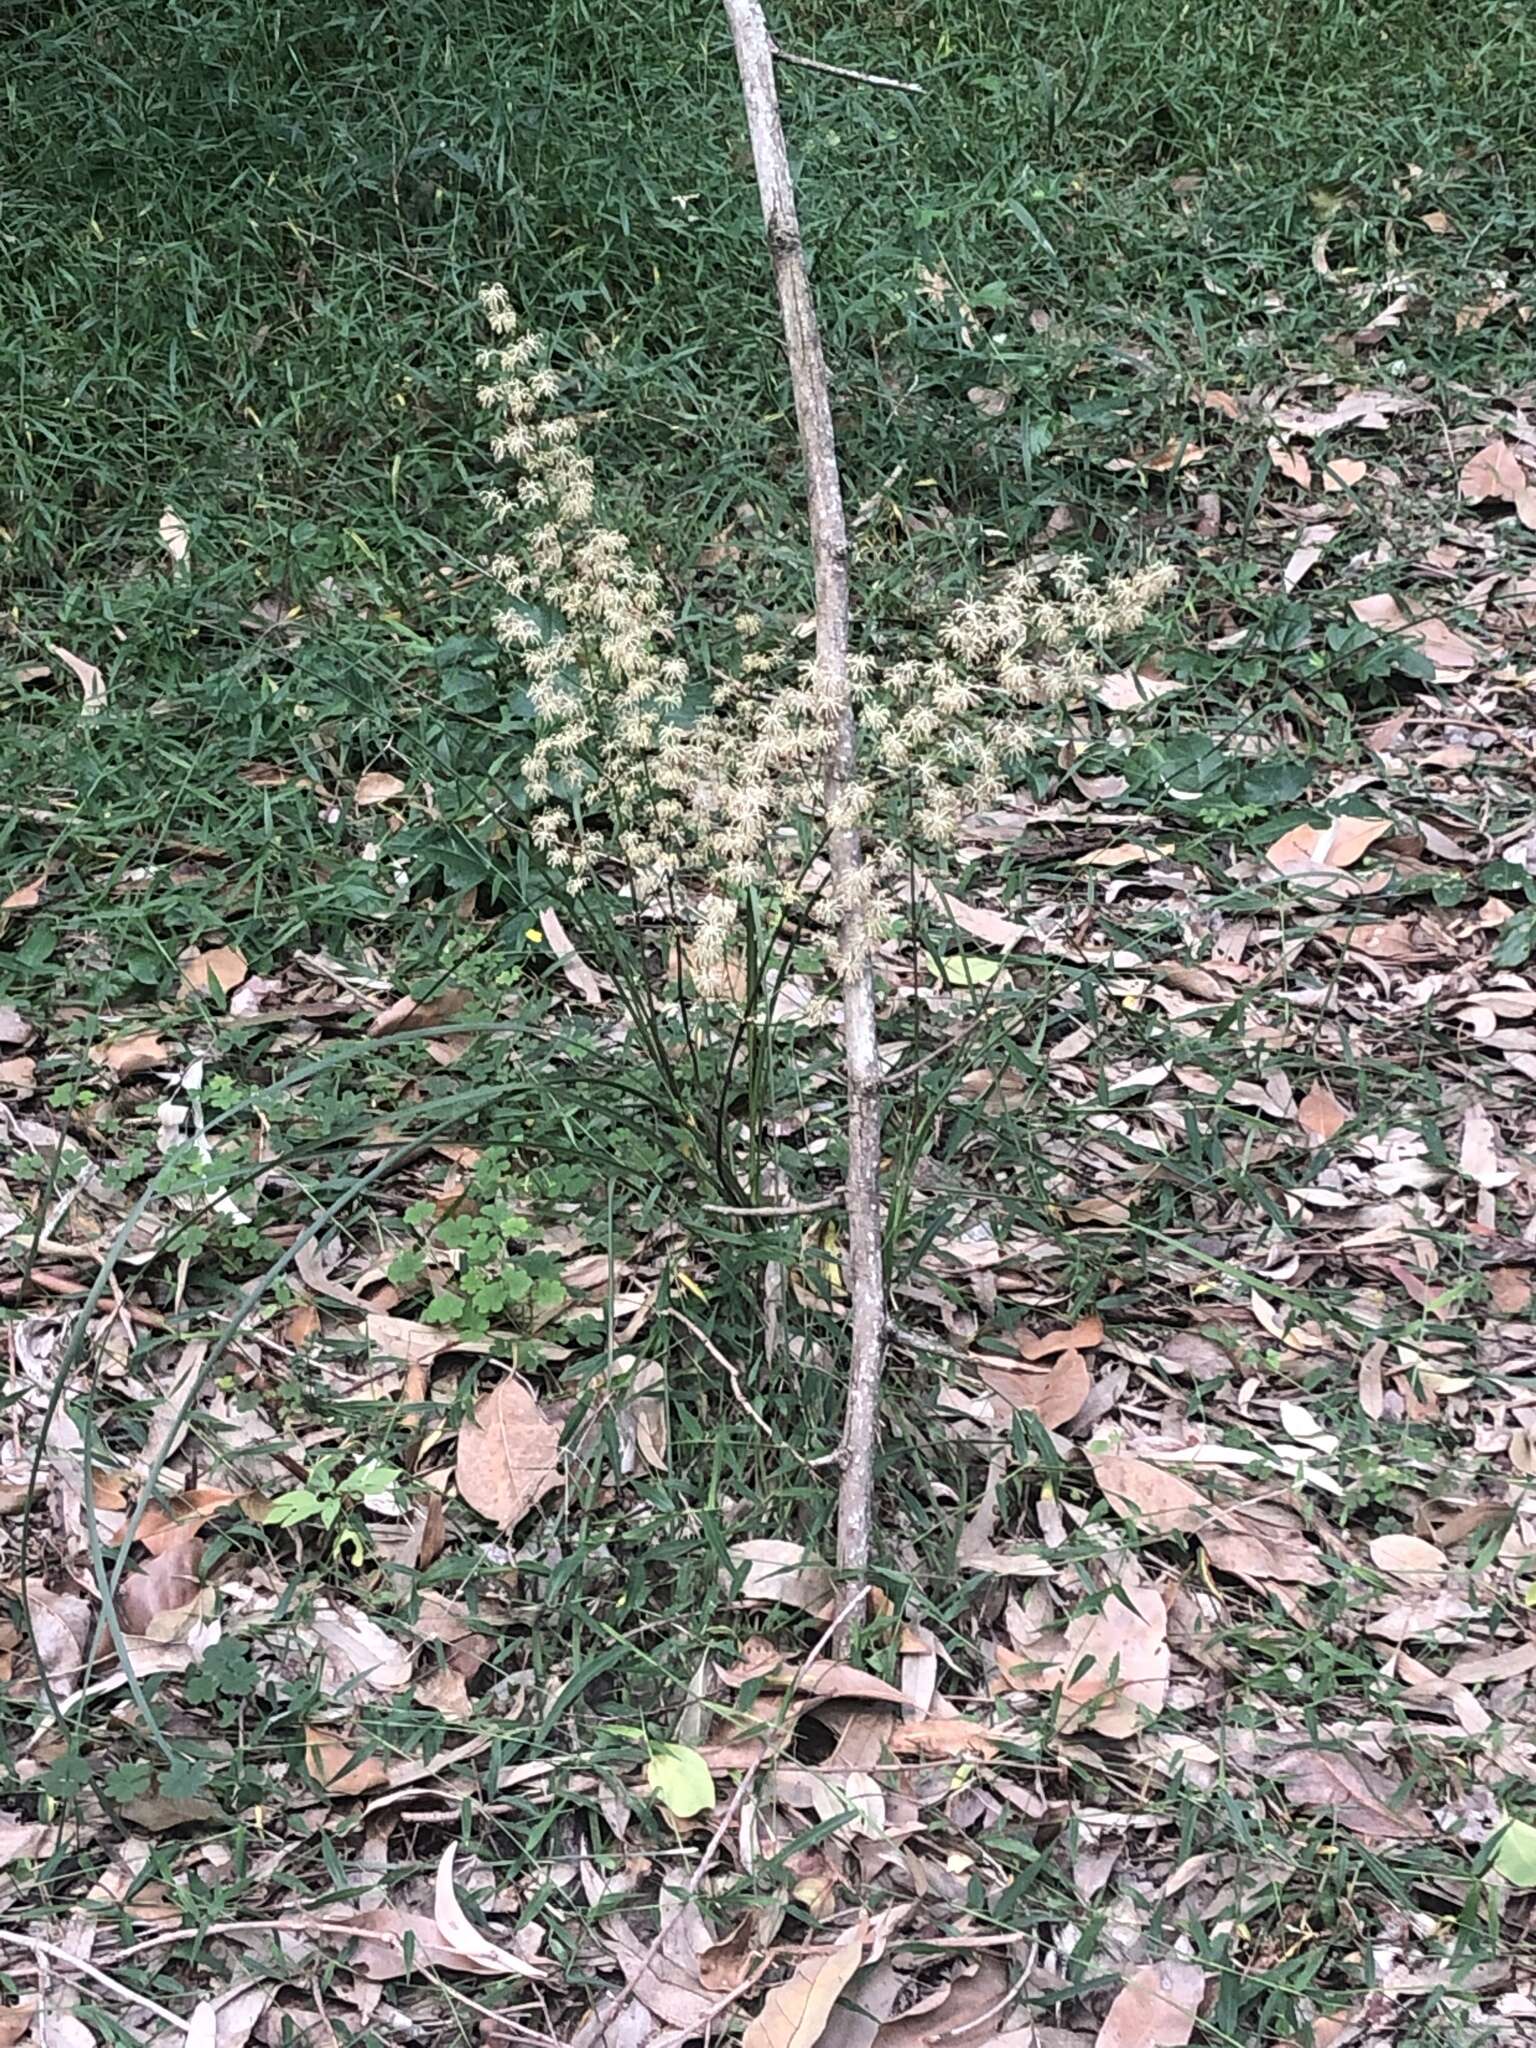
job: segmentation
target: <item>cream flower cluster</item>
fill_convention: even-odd
[[[1107,642],[1139,625],[1172,585],[1172,571],[1154,566],[1095,585],[1075,558],[1008,571],[993,588],[959,603],[939,627],[933,655],[882,666],[864,654],[849,657],[863,747],[855,780],[828,815],[826,776],[837,698],[813,663],[793,666],[782,649],[763,649],[756,615],[738,614],[735,674],[694,675],[676,650],[676,624],[657,573],[636,561],[629,540],[596,519],[593,473],[573,420],[548,410],[560,387],[538,336],[523,332],[503,289],[493,286],[481,299],[496,345],[482,352],[480,402],[499,421],[491,444],[514,486],[485,493],[487,507],[511,537],[489,568],[505,599],[495,630],[525,678],[538,723],[524,778],[538,809],[534,842],[577,892],[605,864],[642,904],[673,898],[672,883],[686,878],[691,962],[702,994],[725,991],[742,891],[754,886],[788,894],[801,886],[827,828],[860,827],[873,852],[862,882],[878,927],[881,879],[905,868],[910,854],[951,847],[965,819],[1001,797],[1012,765],[1045,736],[1038,708],[1081,698],[1100,676]],[[816,919],[835,928],[847,907],[821,892]],[[690,679],[706,707],[684,716]]]

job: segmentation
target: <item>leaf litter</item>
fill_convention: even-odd
[[[732,2030],[752,2047],[1170,2048],[1223,2033],[1221,1996],[1278,1986],[1287,2039],[1381,2041],[1452,1996],[1500,2043],[1523,2040],[1533,1996],[1518,1944],[1459,1954],[1449,1929],[1499,1903],[1517,1934],[1532,1925],[1536,1401],[1531,1300],[1536,1013],[1529,654],[1536,586],[1516,555],[1534,461],[1521,404],[1464,400],[1447,446],[1424,393],[1310,378],[1204,409],[1199,442],[1169,429],[1110,453],[1125,490],[1217,495],[1258,474],[1247,560],[1298,641],[1270,644],[1255,610],[1202,594],[1178,661],[1107,679],[1057,764],[977,828],[964,869],[918,891],[941,970],[892,945],[887,985],[956,1069],[893,1273],[901,1337],[888,1444],[886,1556],[854,1666],[826,1655],[840,1589],[807,1469],[781,1453],[837,1361],[839,1250],[812,1215],[774,1223],[796,1267],[789,1398],[742,1352],[734,1387],[654,1303],[685,1296],[727,1356],[719,1233],[672,1163],[664,1199],[596,1204],[503,1174],[523,1237],[441,1233],[497,1204],[473,1122],[421,1145],[409,1117],[433,1100],[409,1039],[482,1014],[483,990],[417,980],[361,943],[354,961],[269,960],[231,940],[189,948],[152,1006],[92,1023],[87,1063],[114,1112],[7,1104],[0,1195],[14,1400],[0,1459],[1,1687],[11,1753],[0,1839],[7,1904],[52,1940],[83,1918],[111,1987],[170,1997],[211,2040],[306,2030],[322,1980],[343,2030],[431,2028],[475,2010],[489,2041],[686,2042]],[[305,1237],[326,1198],[280,1162],[255,1111],[230,1150],[195,1120],[188,1059],[219,1066],[234,1019],[291,1066],[343,1040],[401,1064],[337,1146],[352,1173],[382,1171],[363,1214]],[[620,1042],[614,994],[555,916],[529,911],[555,1009]],[[837,1183],[805,1103],[773,1105],[780,1164],[813,1208]],[[192,1147],[201,1195],[152,1186],[114,1114]],[[0,1040],[30,1066],[67,1056],[70,1020],[3,1011]],[[370,834],[418,800],[407,778],[370,769],[349,785]],[[233,1924],[205,1933],[189,1902],[228,1883],[237,1827],[245,1888]],[[1226,683],[1252,663],[1287,680],[1259,721]],[[233,1294],[287,1253],[282,1293],[235,1314]],[[197,1237],[223,1174],[241,1189],[213,1250]],[[75,1357],[60,1315],[105,1274]],[[1294,1966],[1347,1919],[1325,1973]],[[544,1028],[516,995],[498,1025]],[[58,652],[94,712],[105,692]]]

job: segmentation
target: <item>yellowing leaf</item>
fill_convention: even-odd
[[[1513,1887],[1522,1890],[1536,1889],[1536,1826],[1516,1818],[1510,1818],[1498,1838],[1491,1867]]]
[[[1002,963],[973,956],[954,955],[944,957],[939,964],[945,984],[955,987],[978,987],[990,984],[1004,971]]]
[[[455,1477],[459,1494],[471,1507],[504,1530],[510,1529],[546,1494],[561,1484],[559,1461],[560,1431],[544,1417],[532,1390],[521,1377],[512,1372],[479,1399],[473,1418],[461,1427],[457,1443]]]
[[[716,1787],[708,1765],[699,1751],[682,1743],[664,1743],[655,1748],[648,1763],[646,1776],[649,1788],[675,1818],[686,1819],[711,1810],[716,1800]]]

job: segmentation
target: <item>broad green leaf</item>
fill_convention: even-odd
[[[1507,1822],[1497,1841],[1492,1863],[1493,1870],[1515,1888],[1523,1890],[1536,1889],[1536,1825],[1512,1817]]]
[[[689,1818],[712,1809],[716,1799],[716,1787],[705,1758],[696,1750],[684,1744],[669,1743],[656,1746],[647,1769],[647,1784],[664,1806],[678,1819]]]
[[[979,987],[992,983],[1003,971],[1003,963],[975,956],[956,955],[943,958],[940,964],[944,981],[950,986],[963,987]]]

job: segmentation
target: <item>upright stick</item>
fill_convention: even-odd
[[[886,1330],[879,1175],[881,1087],[867,876],[860,831],[849,818],[845,795],[857,779],[857,725],[848,668],[849,634],[848,542],[825,364],[804,259],[787,151],[779,113],[771,43],[760,0],[724,0],[735,45],[764,220],[782,319],[804,465],[815,586],[816,662],[834,711],[824,779],[830,866],[839,915],[844,1047],[847,1097],[846,1266],[851,1300],[850,1351],[838,1517],[838,1564],[849,1577],[862,1574],[870,1556],[879,1395]],[[850,1624],[842,1624],[838,1652],[845,1651]]]

